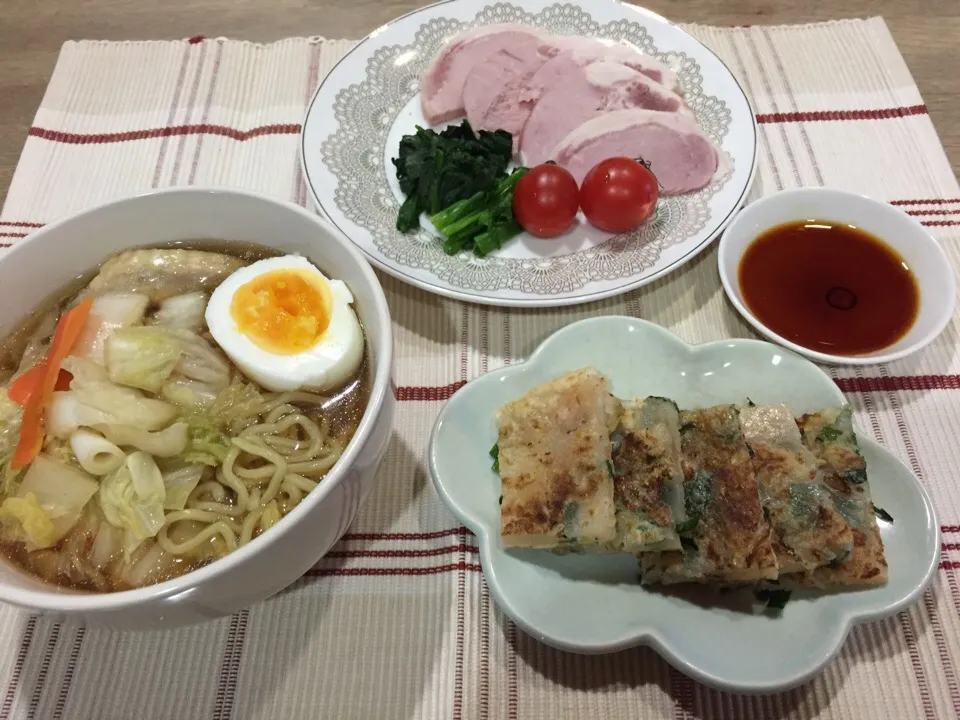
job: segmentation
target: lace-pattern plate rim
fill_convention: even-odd
[[[752,110],[740,85],[719,58],[682,29],[647,11],[612,0],[598,0],[585,9],[577,5],[528,0],[491,4],[482,0],[450,0],[412,12],[376,30],[350,50],[320,83],[309,108],[301,137],[301,158],[306,182],[316,209],[352,240],[378,268],[404,281],[443,296],[482,304],[524,307],[574,305],[621,294],[658,279],[692,259],[715,239],[743,204],[755,174],[757,130]],[[452,257],[444,255],[436,238],[425,230],[405,235],[394,230],[395,213],[402,199],[390,162],[401,136],[425,124],[419,109],[418,84],[422,71],[447,39],[466,27],[508,22],[536,26],[558,34],[572,34],[626,41],[667,63],[677,74],[687,101],[706,133],[721,147],[727,168],[699,193],[661,199],[655,219],[633,233],[612,237],[597,232],[583,221],[561,242],[516,239],[495,255],[481,261],[466,253]]]

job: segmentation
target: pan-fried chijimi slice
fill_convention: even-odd
[[[783,584],[798,587],[834,588],[878,585],[886,582],[888,574],[883,545],[871,499],[865,462],[859,451],[852,423],[852,414],[849,408],[828,408],[815,413],[802,416],[798,421],[805,445],[818,457],[822,479],[832,489],[836,508],[852,529],[854,544],[849,556],[808,573],[780,579]]]
[[[566,374],[534,389],[518,400],[503,405],[497,412],[499,470],[502,481],[501,531],[504,547],[566,548],[589,547],[611,542],[615,533],[610,433],[616,425],[620,403],[609,393],[607,380],[594,369],[588,368]]]
[[[803,444],[797,424],[786,405],[779,405],[740,408],[740,421],[744,436],[751,453],[764,511],[772,526],[774,548],[781,574],[814,569],[849,554],[853,545],[853,535],[846,521],[836,510],[830,492],[817,473],[817,459]]]
[[[728,405],[680,413],[681,446],[683,458],[685,504],[690,530],[680,534],[684,550],[639,555],[643,583],[718,582],[727,584],[748,583],[777,577],[778,569],[771,542],[770,528],[762,513],[757,482],[748,450],[742,435],[736,406]]]
[[[682,546],[675,526],[686,519],[683,498],[683,476],[680,463],[679,413],[675,402],[664,398],[651,397],[624,403],[619,426],[613,436],[614,499],[616,510],[617,537],[608,547],[615,551],[640,552],[656,550],[679,550]]]

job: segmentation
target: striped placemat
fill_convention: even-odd
[[[423,461],[429,430],[442,403],[464,382],[497,366],[522,359],[551,331],[581,317],[623,313],[652,319],[693,342],[752,335],[723,299],[712,250],[665,280],[619,299],[566,310],[505,311],[442,300],[381,275],[395,320],[399,409],[395,434],[377,489],[344,540],[309,574],[279,596],[221,621],[180,631],[140,634],[78,628],[0,607],[0,719],[257,718],[717,718],[861,718],[901,720],[957,717],[960,712],[960,585],[960,490],[955,482],[960,426],[960,359],[956,358],[957,323],[920,356],[888,365],[835,371],[833,375],[856,409],[859,426],[907,462],[935,499],[944,530],[943,562],[934,586],[916,607],[886,621],[856,628],[838,658],[821,677],[792,692],[766,697],[731,696],[697,685],[644,648],[602,657],[573,656],[548,649],[518,630],[497,611],[485,589],[473,537],[455,524],[429,486]],[[263,46],[220,39],[135,43],[66,43],[28,138],[0,219],[0,243],[11,244],[41,225],[110,199],[168,185],[231,185],[307,202],[296,159],[299,124],[315,84],[351,43],[301,38]],[[721,56],[751,94],[760,123],[761,163],[754,196],[801,185],[822,185],[864,192],[900,205],[938,233],[955,263],[960,261],[960,191],[913,80],[882,19],[792,27],[688,28]]]

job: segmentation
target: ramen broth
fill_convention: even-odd
[[[107,261],[96,271],[88,273],[48,299],[0,343],[0,501],[0,551],[19,568],[62,589],[110,593],[169,580],[216,560],[268,530],[297,505],[331,470],[356,431],[369,400],[371,381],[368,349],[361,329],[362,360],[346,381],[320,392],[305,388],[272,392],[249,379],[221,350],[205,321],[193,330],[175,330],[188,348],[160,392],[122,386],[116,393],[131,391],[145,400],[172,406],[177,415],[163,426],[145,433],[107,423],[94,432],[83,426],[67,439],[46,434],[40,459],[15,472],[10,465],[19,432],[18,406],[7,397],[13,382],[47,355],[58,319],[88,291]],[[66,534],[49,547],[38,547],[24,528],[36,509],[19,496],[35,464],[81,480],[78,484],[95,490]],[[151,472],[157,468],[167,488],[161,517],[154,516],[155,535],[143,538],[113,516],[128,517],[116,497],[129,497],[129,480],[122,473]],[[199,241],[154,248],[216,254],[241,267],[280,255],[269,248],[237,243]],[[98,478],[85,470],[75,448],[105,440],[120,448],[125,457],[119,468]],[[154,278],[145,277],[140,266],[127,286],[114,283],[108,293],[139,293],[148,285],[159,298],[162,294],[163,267]],[[176,434],[186,424],[187,443],[180,453],[150,455],[151,444]],[[103,369],[75,358],[63,367],[83,370],[70,379],[69,394]],[[164,303],[151,299],[138,326],[163,327],[158,310]],[[196,404],[179,405],[184,388],[206,388],[195,392]],[[47,507],[41,524],[65,522]],[[175,507],[173,487],[186,498],[182,508]],[[124,492],[106,495],[116,485]],[[104,375],[95,382],[112,382]]]

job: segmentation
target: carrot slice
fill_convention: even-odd
[[[9,399],[21,405],[25,405],[36,390],[41,386],[46,373],[46,360],[42,360],[22,374],[12,383],[8,389],[8,395]]]
[[[23,406],[28,402],[30,398],[41,386],[46,373],[46,360],[44,359],[18,377],[8,388],[8,395],[9,399]],[[57,378],[54,391],[68,390],[72,375],[67,371],[61,368]]]
[[[75,344],[86,322],[93,300],[88,298],[66,313],[59,320],[46,360],[37,364],[44,367],[43,379],[30,395],[25,406],[19,440],[10,466],[15,470],[30,464],[40,451],[44,437],[44,414],[51,401],[59,376],[62,362]]]

